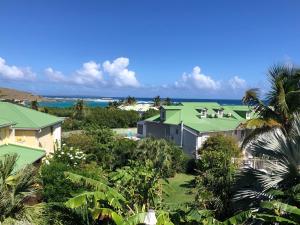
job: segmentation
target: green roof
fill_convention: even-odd
[[[12,125],[13,123],[4,119],[1,119],[0,117],[0,127],[4,127]]]
[[[52,125],[62,122],[61,118],[44,113],[21,106],[14,104],[6,102],[0,102],[0,119],[3,120],[9,121],[9,122],[14,124],[13,126],[14,128],[33,129],[39,129]]]
[[[246,113],[252,111],[249,107],[240,105],[221,105],[215,102],[185,102],[180,105],[174,106],[163,106],[160,110],[164,110],[166,114],[163,123],[165,124],[178,125],[182,121],[184,125],[193,129],[200,132],[207,132],[220,131],[233,130],[237,128],[239,124],[246,120]],[[214,118],[218,110],[223,110],[225,116],[216,118]],[[160,121],[160,115],[148,119],[145,121]],[[201,113],[202,109],[206,111],[208,116],[206,117],[201,117]],[[254,116],[253,111],[250,116]]]
[[[13,144],[10,144],[6,145],[1,145],[0,148],[0,160],[7,154],[16,154],[19,156],[16,165],[17,163],[15,170],[18,170],[29,164],[31,164],[35,162],[45,156],[45,151],[41,150]]]

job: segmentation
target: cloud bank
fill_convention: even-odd
[[[5,59],[4,59],[0,57],[0,78],[3,78],[7,80],[16,80],[23,81],[30,80],[34,80],[36,76],[36,74],[32,72],[30,67],[21,68],[14,65],[11,65],[11,66],[6,63]]]
[[[55,90],[61,90],[59,94],[74,94],[69,92],[81,90],[81,92],[90,91],[89,93],[115,95],[135,95],[144,96],[157,95],[174,96],[202,98],[206,97],[211,98],[219,96],[224,98],[233,97],[240,97],[249,86],[246,80],[237,75],[227,80],[217,80],[214,76],[208,75],[202,72],[201,68],[197,65],[192,68],[191,72],[184,72],[174,81],[160,85],[145,85],[137,79],[136,72],[129,69],[130,61],[127,57],[120,57],[113,60],[107,60],[103,62],[90,61],[82,63],[80,67],[69,74],[67,74],[52,67],[44,68],[43,73],[38,76],[28,67],[25,68],[13,65],[8,65],[4,59],[0,57],[0,80],[19,81],[27,82],[34,81],[34,85],[38,84],[42,88],[55,87]],[[98,92],[101,87],[101,93]]]
[[[88,86],[105,86],[128,87],[139,87],[140,85],[139,81],[137,80],[135,72],[128,70],[129,62],[129,58],[120,57],[111,62],[107,60],[103,64],[103,69],[101,68],[101,64],[94,61],[85,62],[80,69],[75,71],[74,73],[68,76],[65,75],[61,72],[54,69],[50,67],[44,71],[50,81],[57,82],[62,82],[68,84],[74,84]]]

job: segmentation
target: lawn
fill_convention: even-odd
[[[179,205],[181,205],[192,202],[194,200],[195,196],[195,190],[193,186],[192,179],[193,181],[194,177],[195,176],[181,173],[180,174],[176,174],[175,177],[171,178],[168,179],[169,183],[169,184],[165,185],[164,189],[169,194],[165,194],[164,199],[166,204],[167,204],[171,207],[175,207],[175,208]]]

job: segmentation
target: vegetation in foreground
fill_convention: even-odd
[[[47,159],[39,170],[29,166],[18,172],[14,172],[16,156],[7,156],[0,160],[0,188],[1,192],[0,207],[0,223],[5,224],[99,224],[133,225],[142,224],[148,208],[155,208],[159,225],[183,224],[187,225],[202,224],[210,225],[247,224],[300,224],[300,177],[299,173],[300,159],[300,127],[299,102],[290,100],[299,97],[299,84],[298,71],[277,68],[272,75],[274,80],[270,94],[275,98],[266,105],[262,105],[259,99],[250,96],[248,103],[256,106],[255,110],[260,116],[259,120],[247,122],[258,127],[248,138],[247,145],[252,155],[261,157],[264,164],[263,169],[241,168],[237,161],[231,159],[239,157],[240,149],[233,139],[222,135],[210,136],[199,151],[201,158],[193,162],[183,154],[181,149],[164,140],[144,139],[138,143],[115,136],[110,129],[95,125],[86,127],[82,136],[69,136],[62,147],[55,152],[52,157]],[[86,117],[82,112],[82,107],[78,107],[78,112],[72,117],[77,118]],[[192,167],[194,175],[184,174]],[[182,193],[184,200],[180,201],[178,191]],[[171,199],[177,202],[176,206],[170,204]],[[195,195],[193,200],[189,198]]]

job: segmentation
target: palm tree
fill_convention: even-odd
[[[257,207],[261,201],[268,201],[274,199],[279,199],[285,203],[289,204],[293,204],[299,207],[300,205],[299,197],[300,193],[300,114],[295,114],[290,122],[288,133],[278,128],[260,135],[256,140],[249,143],[249,150],[253,155],[260,156],[264,161],[263,169],[258,169],[247,167],[241,170],[237,180],[237,192],[235,196],[236,207],[244,208],[244,206],[249,207]]]
[[[73,113],[73,117],[80,120],[80,119],[84,118],[85,110],[85,105],[83,99],[78,99],[76,103],[75,104]]]
[[[32,102],[31,100],[31,109],[37,110],[38,111],[39,104],[37,100],[33,100]]]
[[[129,96],[128,97],[124,99],[124,103],[127,105],[132,105],[136,104],[137,101],[136,101],[135,97]]]
[[[296,69],[292,67],[276,65],[272,67],[267,73],[271,87],[271,89],[266,96],[266,103],[260,99],[259,93],[259,89],[256,88],[248,90],[242,100],[244,104],[253,107],[259,118],[252,119],[243,124],[242,127],[247,128],[255,128],[248,136],[245,140],[245,144],[258,135],[274,128],[281,128],[284,132],[288,131],[295,112],[300,112],[300,69]]]
[[[32,196],[33,198],[36,191],[35,178],[35,170],[33,166],[27,166],[24,168],[17,171],[16,170],[17,155],[5,155],[0,161],[0,223],[10,223],[7,221],[15,221],[10,224],[15,224],[19,221],[26,221],[31,222],[32,218],[32,212],[30,212],[30,207],[26,206],[26,203]]]
[[[153,106],[158,107],[161,105],[161,100],[160,96],[156,96],[155,98],[154,96],[153,102]]]
[[[172,104],[172,102],[171,98],[167,97],[164,101],[164,105],[167,105],[168,106]]]

